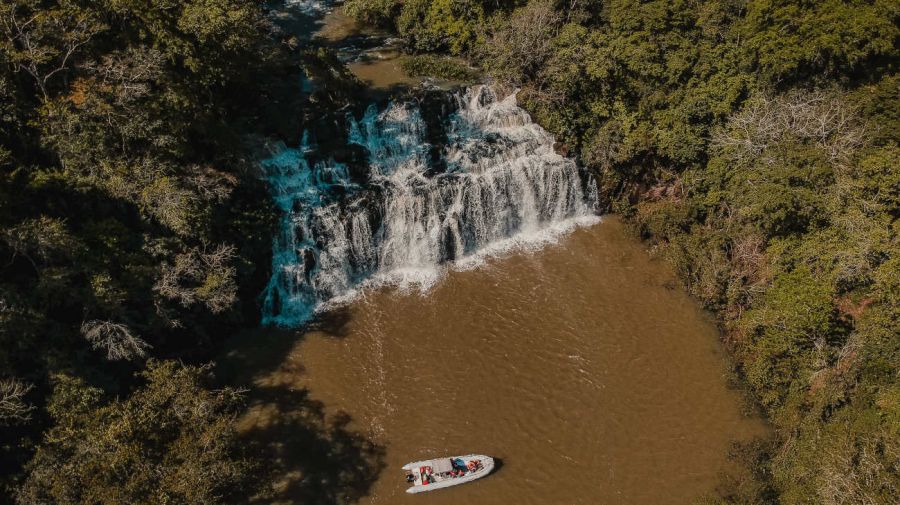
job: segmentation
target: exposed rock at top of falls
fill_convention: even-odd
[[[284,213],[281,230],[274,244],[273,275],[264,296],[264,323],[288,326],[301,325],[319,308],[352,295],[363,283],[391,283],[403,286],[428,286],[438,277],[442,264],[475,258],[489,250],[545,239],[549,233],[593,219],[597,195],[593,184],[572,161],[554,152],[554,139],[517,105],[514,93],[500,100],[489,87],[479,86],[455,94],[427,92],[417,100],[371,107],[359,117],[350,112],[344,119],[346,131],[329,139],[307,133],[297,148],[281,148],[264,162],[276,201]]]

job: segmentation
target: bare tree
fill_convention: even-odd
[[[888,496],[897,496],[898,488],[895,480],[891,478],[891,465],[895,468],[900,458],[898,443],[892,435],[883,431],[855,439],[848,437],[839,439],[837,443],[823,450],[824,469],[815,477],[816,486],[822,505],[835,505],[853,503],[857,504],[874,505],[888,502],[881,498]]]
[[[836,93],[819,90],[813,91],[802,90],[774,97],[762,96],[752,99],[744,109],[731,117],[725,127],[715,131],[712,138],[712,147],[720,150],[737,162],[748,163],[758,159],[771,163],[776,159],[767,154],[769,148],[787,139],[794,139],[813,142],[822,149],[831,161],[837,165],[847,164],[849,159],[864,142],[866,129],[855,108],[849,105]]]
[[[206,201],[222,203],[229,197],[234,187],[237,185],[238,181],[234,175],[219,171],[210,166],[198,166],[191,167],[193,175],[189,177],[189,183],[193,190],[202,200]]]
[[[93,350],[105,350],[107,359],[112,361],[140,359],[146,356],[146,351],[152,347],[137,336],[124,324],[107,321],[93,320],[81,324],[81,334],[92,344]]]
[[[765,270],[767,268],[765,251],[766,245],[764,237],[757,233],[752,233],[736,238],[733,243],[730,252],[731,260],[734,267],[734,273],[739,277],[745,279],[748,284],[763,284],[768,276]],[[760,290],[762,286],[757,286]]]
[[[56,259],[69,257],[79,248],[80,243],[69,233],[64,220],[43,216],[37,218],[27,219],[13,227],[0,231],[0,239],[7,243],[13,253],[13,260],[17,254],[25,257],[36,267],[39,262],[50,262]]]
[[[5,425],[20,422],[26,422],[30,420],[31,414],[35,407],[26,403],[23,397],[34,387],[17,379],[12,378],[0,380],[0,425]]]
[[[104,55],[100,61],[89,61],[83,67],[91,75],[97,78],[98,82],[107,89],[114,89],[118,104],[125,105],[149,94],[151,90],[151,84],[161,77],[165,63],[165,56],[157,49],[140,46],[129,48],[123,51],[115,51],[108,55]]]
[[[161,275],[153,290],[165,297],[177,301],[184,307],[189,307],[199,302],[204,304],[214,313],[220,313],[233,305],[236,300],[237,288],[235,278],[236,272],[232,265],[235,255],[235,247],[222,244],[211,250],[195,248],[176,256],[174,263],[163,264]]]
[[[18,69],[31,76],[45,99],[49,98],[49,82],[55,76],[69,70],[74,54],[95,35],[105,28],[101,22],[93,17],[93,12],[87,9],[70,8],[69,2],[63,1],[59,6],[50,9],[42,8],[39,2],[24,0],[0,0],[0,28],[4,37],[2,46]]]
[[[556,9],[552,0],[540,0],[528,4],[514,12],[504,26],[491,35],[487,50],[490,57],[496,63],[491,65],[500,78],[517,82],[534,74],[552,53],[552,42],[564,17]]]

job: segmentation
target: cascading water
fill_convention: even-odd
[[[427,288],[439,277],[443,264],[471,264],[490,252],[543,242],[574,226],[594,222],[597,199],[595,184],[582,174],[574,162],[553,151],[554,138],[518,107],[514,94],[499,101],[490,87],[480,86],[455,94],[455,111],[440,118],[444,135],[441,146],[429,145],[428,125],[421,106],[413,103],[391,104],[382,112],[372,105],[360,120],[348,116],[350,145],[364,148],[368,156],[368,172],[361,177],[343,164],[312,155],[317,149],[306,133],[298,149],[284,148],[263,163],[284,218],[274,245],[273,274],[264,295],[264,324],[296,327],[309,319],[316,310],[354,295],[361,285],[386,283]]]

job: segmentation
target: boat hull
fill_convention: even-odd
[[[470,472],[465,475],[451,478],[447,478],[426,484],[422,484],[417,481],[416,484],[408,488],[406,492],[412,494],[416,494],[456,486],[474,481],[483,478],[492,472],[495,466],[494,458],[485,455],[469,454],[471,455],[458,456],[413,462],[403,466],[403,469],[412,472],[416,472],[423,467],[431,467],[436,465],[436,462],[442,459],[461,459],[464,461],[471,461],[476,460],[480,461],[481,466],[478,470]]]

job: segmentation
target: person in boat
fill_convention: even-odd
[[[432,474],[432,468],[429,466],[425,466],[420,470],[422,485],[436,482]]]
[[[413,483],[415,480],[415,475],[411,472],[407,472],[406,476],[405,477],[407,483]]]

